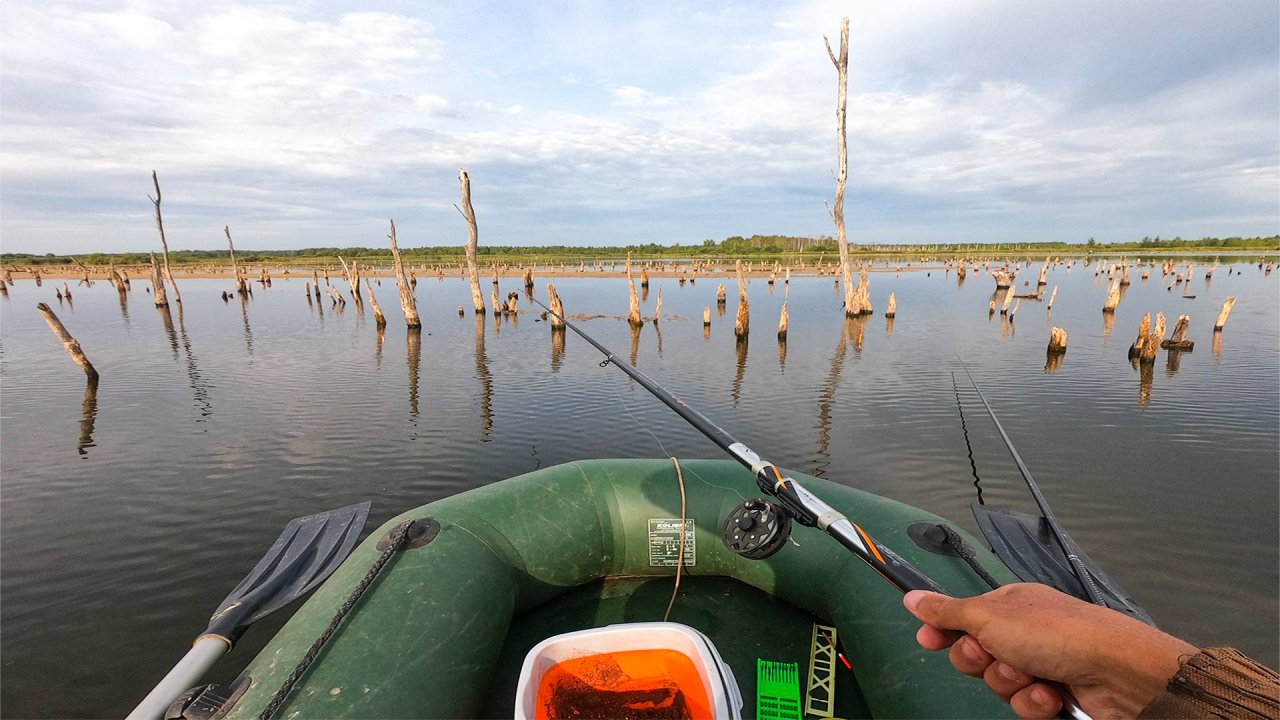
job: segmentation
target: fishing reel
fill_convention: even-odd
[[[785,508],[763,499],[750,499],[736,505],[726,518],[722,526],[722,539],[728,549],[745,558],[756,560],[766,559],[780,550],[790,537],[792,520],[791,516]]]

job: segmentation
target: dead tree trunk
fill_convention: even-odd
[[[466,261],[472,296],[474,312],[482,316],[485,311],[484,302],[480,286],[477,261],[478,229],[471,201],[469,176],[465,170],[460,170],[459,175],[462,206],[459,210],[468,224],[468,242],[466,248]]]
[[[565,327],[563,319],[564,315],[563,304],[553,283],[548,283],[547,287],[548,305],[552,312],[549,316],[549,321],[553,331],[563,331]]]
[[[789,319],[788,304],[785,300],[781,308],[777,337],[780,342],[786,343],[789,326]]]
[[[1189,329],[1190,319],[1188,315],[1181,315],[1175,324],[1173,332],[1170,338],[1161,342],[1160,348],[1183,351],[1189,351],[1194,349],[1194,341],[1186,340],[1186,335]]]
[[[379,306],[372,285],[366,277],[365,282],[367,288],[372,309],[375,317],[376,327],[380,332],[386,325],[386,319]]]
[[[168,305],[165,283],[161,271],[160,266],[155,257],[154,253],[149,253],[152,270],[152,278],[154,303],[156,307],[167,307]]]
[[[838,56],[833,52],[828,38],[824,34],[824,41],[829,56],[838,73],[838,100],[836,112],[839,160],[836,179],[836,191],[832,212],[833,220],[836,228],[844,289],[846,314],[848,315],[853,304],[853,292],[848,244],[844,216],[844,197],[848,169],[846,124],[847,100],[849,18],[845,17],[841,23],[840,52]]]
[[[416,300],[407,278],[398,247],[394,219],[390,224],[390,232],[389,237],[394,267],[400,299],[406,322],[408,328],[420,328],[421,324],[416,305]]]
[[[344,275],[347,280],[352,296],[353,301],[359,302],[361,300],[360,287],[360,278],[358,268],[358,261],[353,259],[350,267],[341,256],[337,256],[343,268]]]
[[[77,340],[73,338],[47,304],[40,303],[36,306],[43,316],[47,324],[62,343],[71,357],[84,371],[91,385],[96,385],[99,379],[98,373],[83,351]]]
[[[1227,298],[1217,319],[1214,326],[1214,331],[1218,332],[1222,331],[1230,313],[1237,299],[1234,295]]]
[[[230,257],[234,274],[237,294],[247,294],[246,281],[240,270],[234,254],[234,247],[231,235],[229,231],[229,226],[224,226],[224,232],[228,240],[229,246]],[[313,275],[318,296],[319,290],[318,276],[315,276],[313,270]]]
[[[1145,313],[1141,322],[1138,335],[1128,352],[1128,356],[1131,360],[1140,357],[1145,346],[1150,333],[1151,321],[1151,317],[1150,313]]]
[[[151,199],[155,208],[155,218],[160,237],[162,248],[164,275],[168,282],[173,288],[176,302],[182,303],[180,292],[173,277],[170,267],[167,243],[163,227],[161,211],[161,194],[156,173],[153,169],[153,181],[156,193],[155,197]],[[157,300],[157,305],[161,304]]]
[[[1055,353],[1064,353],[1067,348],[1067,334],[1064,329],[1057,327],[1052,327],[1051,329],[1047,352],[1052,354]]]
[[[524,284],[527,293],[532,293],[534,289],[534,281],[532,271],[532,267],[526,267],[524,275]]]
[[[716,301],[718,305],[724,305],[727,300],[727,292],[724,284],[722,283],[718,285],[716,296]]]
[[[1143,348],[1140,357],[1141,363],[1153,363],[1163,340],[1163,336],[1166,328],[1166,320],[1163,313],[1158,313],[1156,319],[1154,327],[1145,339]]]
[[[625,269],[625,275],[627,280],[629,292],[629,306],[628,323],[633,327],[640,327],[643,323],[641,314],[639,301],[632,274],[631,261],[631,254],[628,253]]]
[[[886,318],[894,318],[896,315],[896,297],[894,293],[891,293],[888,302],[885,315]]]
[[[1102,310],[1105,313],[1114,313],[1120,300],[1120,279],[1114,279],[1110,286],[1107,299]]]
[[[1056,284],[1051,293],[1049,301],[1047,306],[1047,310],[1051,310],[1057,294],[1058,288]]]
[[[659,289],[656,302],[655,313],[653,320],[654,324],[657,325],[660,319],[662,310],[663,302],[661,290]]]
[[[704,328],[709,328],[711,324],[711,311],[710,306],[704,307],[703,320],[703,324]]]
[[[744,278],[741,266],[741,261],[736,261],[736,274],[739,291],[739,303],[735,323],[735,336],[740,339],[745,339],[749,333],[749,305],[747,295],[747,287]]]

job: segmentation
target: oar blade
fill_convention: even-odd
[[[340,566],[356,543],[367,519],[370,504],[368,501],[291,520],[256,566],[223,601],[213,615],[207,633],[221,635],[233,641],[244,628],[305,594],[322,582]]]
[[[1088,596],[1069,564],[1047,521],[1043,517],[990,506],[973,504],[972,510],[980,530],[994,552],[1017,577],[1024,581],[1049,585],[1081,599],[1088,600]],[[1154,621],[1123,587],[1109,576],[1068,537],[1068,543],[1078,549],[1078,557],[1100,591],[1107,606],[1154,626]]]

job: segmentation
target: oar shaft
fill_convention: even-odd
[[[187,653],[168,673],[128,716],[126,720],[159,720],[174,699],[196,684],[216,661],[220,657],[230,649],[229,641],[216,636],[202,635]]]

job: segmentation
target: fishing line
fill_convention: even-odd
[[[980,480],[977,470],[976,465],[964,415],[955,375],[953,370],[951,376],[958,407],[962,430],[968,453],[968,457],[971,467],[971,471],[975,481],[974,486],[977,491],[977,497],[979,505],[984,505]]]

